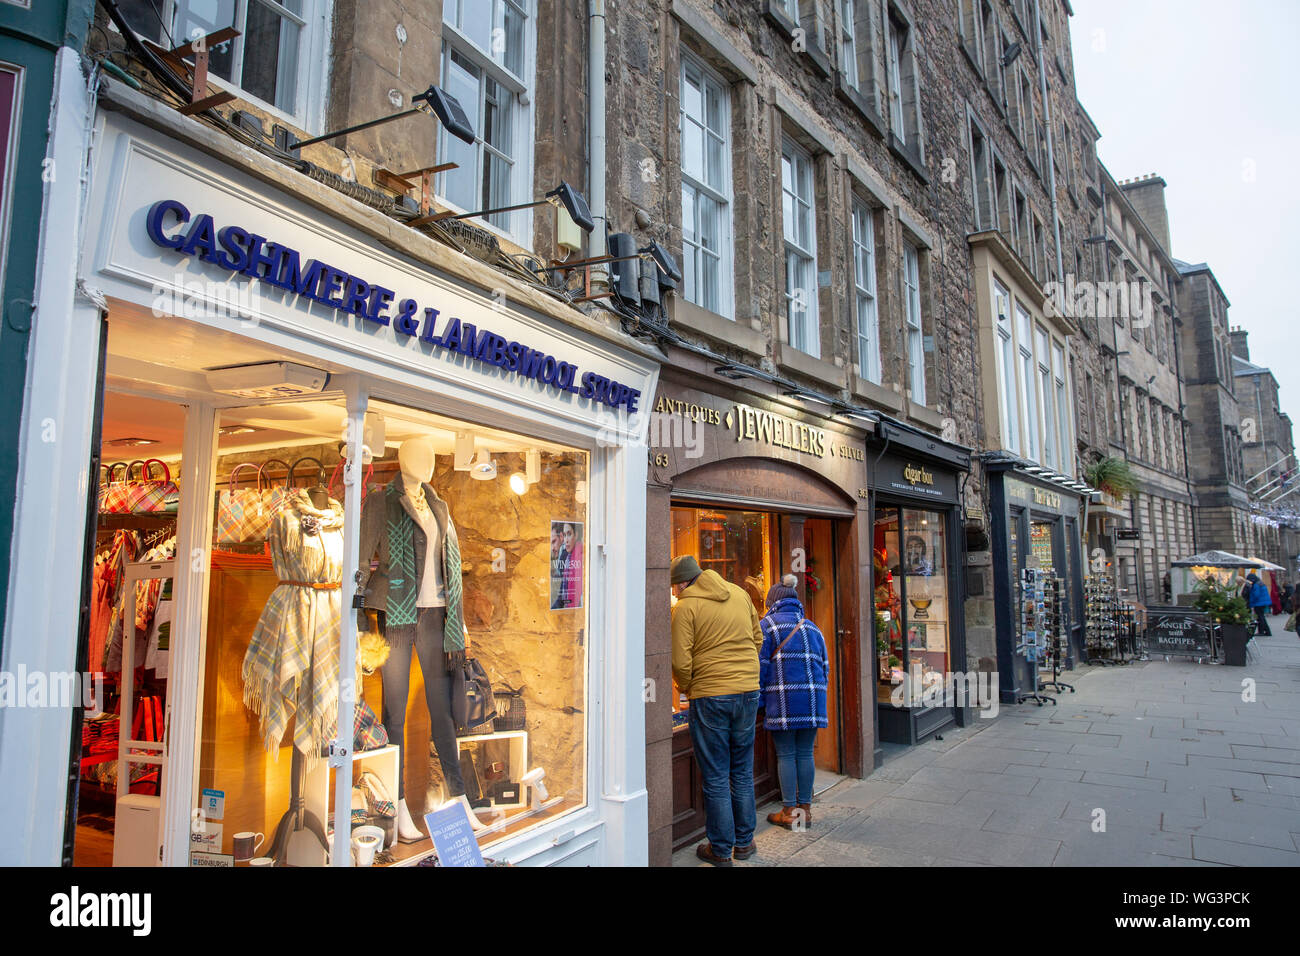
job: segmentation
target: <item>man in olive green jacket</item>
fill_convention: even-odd
[[[673,560],[669,577],[678,599],[672,613],[672,670],[678,689],[690,699],[689,724],[696,760],[700,768],[705,802],[707,842],[697,846],[697,857],[718,866],[730,866],[733,852],[742,860],[752,855],[756,815],[753,780],[753,750],[759,695],[759,650],[763,640],[756,609],[746,592],[711,570],[702,572],[695,557],[686,554]]]

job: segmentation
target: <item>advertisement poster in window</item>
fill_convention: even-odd
[[[551,524],[550,603],[551,610],[578,608],[583,607],[584,583],[584,526],[582,522],[552,520]]]

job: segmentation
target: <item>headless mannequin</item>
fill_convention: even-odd
[[[432,477],[435,466],[435,450],[432,442],[426,439],[414,438],[402,443],[398,451],[398,462],[405,494],[420,521],[430,523],[434,522],[434,516],[423,489]],[[405,841],[420,840],[424,836],[412,820],[406,801],[403,797],[398,803],[398,836]],[[479,822],[471,810],[466,797],[462,794],[458,799],[464,804],[475,829],[481,828]],[[431,548],[426,557],[426,561],[437,561],[436,553]],[[433,675],[425,675],[425,680],[431,679]]]

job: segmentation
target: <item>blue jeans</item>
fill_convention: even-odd
[[[815,768],[814,763],[814,746],[818,729],[770,730],[775,746],[779,782],[784,806],[789,807],[811,804]]]
[[[753,772],[753,758],[756,718],[760,695],[758,691],[691,699],[689,722],[695,757],[701,773],[706,815],[706,832],[715,855],[730,859],[733,847],[752,844],[756,820]]]

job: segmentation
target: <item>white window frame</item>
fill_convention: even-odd
[[[1011,315],[1012,303],[1010,291],[995,279],[993,308],[995,332],[995,363],[997,372],[999,393],[999,416],[1004,445],[1010,451],[1018,454],[1020,446],[1020,422],[1016,410],[1018,406],[1017,398],[1016,359]]]
[[[913,243],[904,240],[902,278],[909,367],[909,387],[912,400],[922,406],[927,405],[926,396],[924,341],[920,287],[920,251]]]
[[[1036,372],[1033,351],[1033,318],[1018,300],[1015,304],[1016,316],[1016,334],[1019,360],[1018,376],[1021,380],[1021,416],[1024,424],[1026,441],[1026,457],[1041,464],[1039,424],[1041,419],[1039,402],[1035,386]]]
[[[840,40],[839,44],[840,68],[847,86],[857,91],[861,91],[861,79],[858,63],[859,52],[856,31],[856,0],[840,0]]]
[[[510,157],[509,202],[502,205],[522,203],[534,199],[534,165],[536,81],[536,49],[537,15],[536,0],[490,0],[495,6],[508,4],[522,11],[525,17],[523,28],[523,76],[517,76],[446,19],[442,23],[442,44],[439,60],[440,85],[446,88],[446,67],[453,49],[515,98],[513,120],[510,132],[514,155]],[[509,227],[504,227],[484,217],[474,218],[474,223],[525,249],[532,249],[534,210],[530,208],[507,213]],[[480,103],[461,103],[476,133],[475,154],[475,197],[482,192],[484,153],[489,147],[483,140],[485,105],[480,94]],[[450,200],[446,194],[447,173],[441,173],[435,179],[435,193],[440,203],[456,213],[474,212]],[[439,126],[437,151],[440,161],[452,144],[448,132]],[[455,0],[445,0],[443,7],[445,17]]]
[[[854,271],[854,311],[856,322],[857,354],[860,377],[879,385],[882,378],[880,350],[878,302],[876,290],[875,226],[875,210],[855,196],[852,203],[852,240]]]
[[[1046,328],[1036,324],[1034,348],[1037,374],[1033,385],[1038,397],[1039,406],[1042,414],[1043,452],[1041,463],[1048,467],[1060,470],[1058,454],[1057,418],[1051,366],[1051,338]]]
[[[679,74],[679,135],[682,150],[685,150],[686,97],[681,94],[687,82],[687,71],[693,71],[699,75],[705,116],[697,118],[688,119],[700,126],[704,137],[715,136],[721,141],[722,189],[718,189],[689,176],[682,163],[683,205],[686,201],[685,190],[692,189],[694,202],[693,221],[699,223],[699,201],[701,194],[719,205],[719,247],[717,255],[717,295],[716,308],[710,308],[699,293],[700,277],[699,260],[711,255],[697,243],[688,240],[683,229],[683,260],[693,256],[697,290],[694,298],[690,297],[683,282],[682,296],[697,305],[730,319],[734,319],[733,208],[733,187],[731,137],[731,107],[729,86],[723,78],[683,49]],[[710,86],[720,99],[723,128],[719,136],[707,126],[707,105]],[[685,211],[683,207],[683,226],[685,222]]]
[[[902,97],[901,62],[903,49],[898,32],[898,28],[887,7],[885,12],[886,48],[886,56],[889,88],[888,94],[891,130],[900,142],[904,144],[908,142]]]
[[[329,61],[333,0],[303,0],[303,14],[295,14],[274,0],[234,0],[234,25],[241,30],[241,36],[229,41],[233,46],[231,81],[213,74],[212,82],[222,89],[237,93],[239,98],[257,106],[276,118],[296,128],[311,133],[323,132]],[[297,22],[301,30],[295,84],[295,109],[286,110],[245,91],[239,83],[243,62],[247,11],[250,3],[260,3]],[[191,0],[157,0],[157,8],[163,21],[168,24],[172,41],[177,45],[189,42],[191,37],[178,35],[176,24],[178,12],[187,11]],[[151,31],[140,35],[167,45],[168,35],[152,32],[153,27],[161,28],[157,20],[147,17],[144,23],[133,24],[137,28]]]
[[[1065,474],[1073,474],[1073,445],[1067,375],[1064,346],[1058,342],[1049,338],[1050,347],[1052,351],[1052,366],[1057,420],[1056,425],[1058,433],[1058,458],[1061,472]]]
[[[787,137],[783,142],[782,157],[783,228],[786,271],[787,340],[791,346],[820,359],[820,327],[817,296],[816,216],[814,199],[813,164],[811,155]],[[786,196],[792,209],[805,208],[808,216],[808,246],[803,248],[792,236],[793,225],[784,214]],[[784,167],[787,162],[791,165],[792,192],[784,186]],[[802,310],[805,314],[801,323],[796,323],[796,313]],[[796,265],[800,274],[797,278],[794,274]]]

